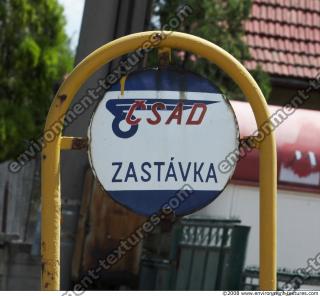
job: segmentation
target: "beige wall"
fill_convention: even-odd
[[[293,269],[306,267],[307,263],[307,259],[313,257],[320,252],[320,196],[315,194],[278,190],[278,267]],[[241,218],[242,224],[251,226],[246,259],[246,266],[251,265],[258,265],[259,261],[259,195],[257,187],[250,187],[230,184],[217,200],[196,214],[201,215],[225,218]]]

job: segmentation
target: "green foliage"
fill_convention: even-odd
[[[0,161],[13,157],[22,152],[25,147],[25,140],[30,140],[41,135],[45,118],[53,96],[53,85],[62,79],[64,74],[72,69],[73,59],[69,46],[69,42],[64,30],[65,22],[63,15],[63,9],[56,0],[0,0],[0,7]]]
[[[244,30],[243,23],[249,16],[251,8],[251,0],[158,0],[154,0],[154,15],[159,18],[159,23],[154,21],[156,27],[161,27],[165,24],[168,24],[170,19],[176,15],[180,6],[186,4],[192,8],[192,14],[187,17],[176,30],[202,37],[218,45],[227,51],[237,59],[242,62],[250,59],[250,55],[248,47],[244,41]],[[182,59],[174,55],[174,63],[196,72],[213,81],[229,98],[238,99],[243,99],[243,95],[240,90],[229,77],[228,77],[214,65],[200,57],[193,57],[190,53],[186,53]],[[270,92],[270,87],[268,75],[261,70],[260,66],[250,73],[253,75],[263,92],[267,99]]]

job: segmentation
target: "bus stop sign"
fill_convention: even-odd
[[[127,77],[123,84],[117,83],[106,93],[94,112],[88,132],[89,144],[89,157],[92,170],[104,189],[114,200],[137,213],[148,216],[159,212],[182,188],[189,188],[190,195],[173,210],[177,216],[189,214],[209,204],[224,190],[236,167],[231,167],[227,170],[220,170],[219,165],[230,153],[237,151],[239,143],[239,131],[237,121],[231,106],[218,89],[206,79],[191,72],[169,69],[152,69],[134,72]]]

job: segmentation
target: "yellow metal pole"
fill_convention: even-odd
[[[41,230],[41,243],[42,265],[42,280],[41,284],[42,290],[59,290],[60,274],[60,221],[61,217],[60,176],[60,141],[61,137],[60,135],[55,138],[53,142],[48,142],[42,152],[41,169],[41,195],[42,199],[41,204],[41,213],[42,217]],[[49,122],[54,121],[55,117],[55,112],[50,111],[46,121]]]
[[[46,131],[65,114],[72,101],[73,97],[85,81],[102,66],[112,60],[142,47],[160,47],[180,48],[202,56],[214,63],[230,76],[237,84],[245,95],[253,110],[258,127],[269,120],[269,115],[267,105],[262,93],[255,81],[245,68],[233,57],[224,50],[208,41],[195,36],[177,32],[156,32],[152,31],[133,34],[120,38],[101,47],[84,59],[67,78],[59,90],[50,108],[45,127]],[[60,264],[60,157],[62,130],[62,126],[59,133],[52,141],[48,141],[42,153],[42,262],[43,269],[42,274],[42,289],[49,290],[59,290]],[[275,138],[273,132],[260,144],[260,288],[266,290],[276,290],[276,285],[276,157]],[[159,36],[163,37],[159,43]]]

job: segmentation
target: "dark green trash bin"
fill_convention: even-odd
[[[241,286],[241,275],[243,270],[248,236],[250,227],[240,225],[240,220],[225,220],[194,218],[185,218],[175,224],[169,232],[161,231],[160,228],[144,242],[143,258],[141,262],[140,277],[140,290],[239,290]]]

